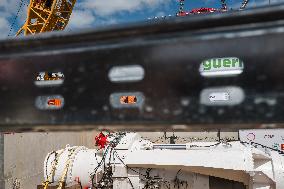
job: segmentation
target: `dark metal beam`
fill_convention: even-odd
[[[119,26],[72,34],[62,33],[55,33],[0,42],[0,129],[5,130],[13,130],[20,131],[28,129],[59,130],[65,130],[95,128],[105,125],[112,125],[114,129],[132,129],[139,125],[140,130],[153,130],[162,127],[166,129],[175,128],[186,129],[226,127],[230,128],[259,127],[263,124],[269,124],[275,127],[281,127],[284,120],[284,52],[284,5],[278,5],[269,7],[237,12],[232,12],[172,19],[153,23],[142,23],[125,26]],[[244,61],[244,72],[237,77],[205,78],[199,74],[199,66],[203,60],[218,57],[237,57]],[[229,86],[238,87],[244,92],[245,98],[241,104],[226,106],[205,105],[200,103],[201,94],[204,89]],[[144,68],[145,74],[143,81],[129,83],[115,83],[110,81],[108,77],[111,68],[122,65],[139,65]],[[143,105],[135,108],[117,108],[111,105],[111,94],[138,92],[142,94],[144,99]],[[42,71],[59,72],[65,73],[65,80],[63,85],[58,87],[39,87],[34,84],[37,73]],[[59,110],[40,110],[35,105],[37,96],[60,95],[64,98],[64,108]]]

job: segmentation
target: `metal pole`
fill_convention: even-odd
[[[2,188],[4,189],[5,187],[4,172],[4,134],[2,133],[0,133],[0,188],[2,189]]]

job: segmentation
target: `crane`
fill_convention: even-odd
[[[60,30],[64,30],[68,23],[74,7],[76,0],[30,0],[30,2],[27,13],[27,18],[24,24],[16,34],[17,36],[23,33],[25,35],[32,35],[44,32]],[[222,7],[221,9],[208,8],[204,8],[194,9],[189,12],[183,10],[184,2],[186,0],[179,0],[180,4],[179,13],[178,11],[177,16],[185,16],[193,14],[207,13],[214,12],[223,12],[227,10],[226,0],[220,0]],[[240,10],[245,8],[249,1],[250,0],[243,0]]]
[[[76,0],[30,0],[30,2],[27,13],[27,18],[25,23],[24,24],[16,34],[16,36],[17,36],[23,33],[25,35],[33,35],[35,34],[49,31],[64,30],[68,23],[74,7]]]

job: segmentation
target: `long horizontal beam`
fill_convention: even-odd
[[[66,130],[104,127],[109,124],[114,129],[135,129],[139,125],[139,130],[154,130],[158,128],[170,129],[175,128],[181,129],[242,128],[257,128],[267,124],[272,127],[283,127],[284,117],[284,63],[284,45],[284,5],[274,6],[220,14],[201,15],[157,21],[145,22],[123,26],[119,25],[77,33],[58,32],[34,37],[21,38],[13,40],[1,41],[0,52],[0,128],[3,130],[44,129]],[[200,64],[208,58],[236,57],[242,60],[244,65],[243,71],[240,75],[229,77],[204,77],[200,72]],[[142,81],[126,82],[122,81],[118,83],[110,77],[112,68],[119,66],[131,66],[138,65],[142,70]],[[46,87],[35,85],[36,76],[40,72],[62,72],[65,76],[64,84]],[[60,98],[62,108],[44,109],[37,105],[39,99]],[[224,94],[229,94],[229,100],[235,101],[222,103],[201,99],[217,92]],[[133,104],[123,105],[121,101],[123,95],[130,97],[122,99],[134,99]]]

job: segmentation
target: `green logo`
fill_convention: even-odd
[[[235,58],[212,58],[214,59],[210,59],[203,61],[204,70],[211,70],[213,68],[217,69],[220,68],[243,68],[243,62],[239,60],[241,59]]]
[[[225,76],[236,75],[242,73],[243,69],[244,66],[242,61],[238,58],[234,57],[230,57],[226,58],[214,58],[205,60],[201,63],[200,67],[200,71],[201,75],[206,76]]]

